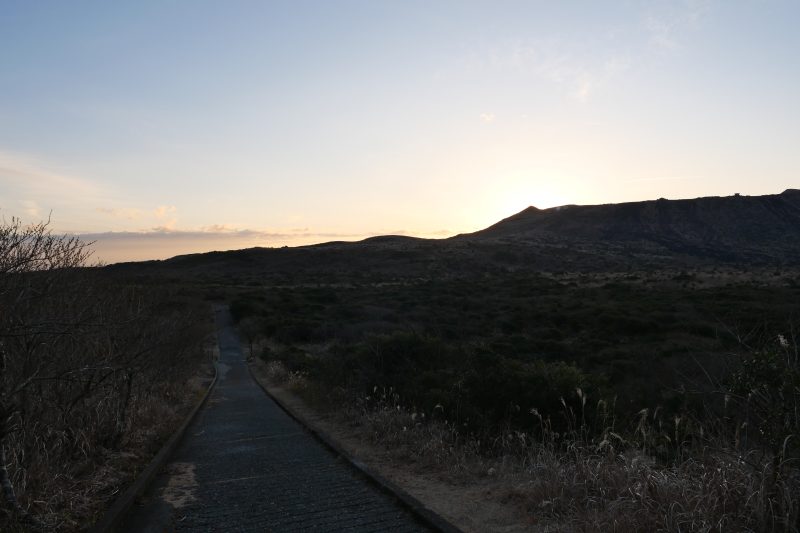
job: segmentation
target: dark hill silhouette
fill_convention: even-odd
[[[645,252],[664,256],[751,263],[797,261],[800,257],[800,190],[790,189],[778,195],[710,197],[687,200],[665,200],[586,206],[565,206],[542,210],[531,207],[484,230],[462,237],[481,240],[504,240],[522,245],[526,243],[561,242],[592,248],[596,253],[613,252],[623,245],[638,253]]]
[[[570,205],[542,210],[530,207],[483,230],[446,239],[423,239],[401,236],[374,237],[358,242],[334,242],[291,248],[260,248],[179,256],[168,260],[112,265],[110,269],[210,276],[224,275],[281,277],[290,280],[324,281],[370,279],[425,278],[433,276],[455,276],[512,271],[617,271],[634,269],[685,268],[716,266],[800,266],[800,190],[790,189],[778,195],[711,197],[683,200],[664,200],[585,206]]]

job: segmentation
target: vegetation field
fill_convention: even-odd
[[[363,425],[366,436],[429,466],[433,455],[441,467],[485,475],[494,457],[517,457],[515,479],[533,464],[559,466],[560,485],[581,482],[585,492],[517,496],[528,516],[584,530],[607,530],[613,523],[638,530],[795,530],[798,525],[798,432],[800,388],[796,334],[800,281],[796,272],[775,270],[745,273],[710,271],[574,275],[511,274],[442,279],[397,279],[387,282],[285,285],[248,283],[231,292],[231,309],[254,357],[263,358],[275,379],[285,382],[319,409],[350,414],[350,423]],[[630,496],[632,453],[645,457],[642,475],[658,494]],[[723,463],[737,483],[687,487]],[[624,520],[599,511],[621,499],[637,519]],[[449,443],[436,454],[431,453],[432,440]],[[594,488],[578,477],[595,476]],[[545,450],[551,459],[542,463]]]

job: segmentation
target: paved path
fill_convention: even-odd
[[[136,507],[126,521],[125,530],[131,532],[204,531],[428,531],[389,498],[353,473],[348,466],[323,447],[262,392],[250,375],[227,309],[219,308],[216,313],[220,348],[219,380],[208,402],[198,415],[163,473],[158,476],[141,506]]]

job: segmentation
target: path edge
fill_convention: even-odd
[[[310,422],[270,392],[266,386],[258,379],[253,371],[251,362],[247,361],[247,366],[252,378],[265,394],[293,419],[302,425],[304,429],[327,448],[345,460],[355,471],[382,491],[395,499],[419,521],[430,528],[443,533],[464,533],[463,531],[437,513],[427,507],[419,500],[391,481],[379,474],[345,450],[327,433],[317,428]]]
[[[139,497],[146,491],[152,481],[168,460],[181,441],[188,428],[207,401],[216,384],[219,375],[218,362],[214,360],[214,377],[201,399],[185,419],[181,426],[177,429],[145,468],[107,510],[99,521],[88,529],[88,533],[109,533],[115,531],[120,526],[123,519]]]

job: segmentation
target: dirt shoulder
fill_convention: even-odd
[[[326,434],[351,456],[361,461],[371,470],[384,477],[421,502],[428,508],[466,532],[487,532],[510,533],[529,531],[535,528],[514,495],[513,482],[493,476],[453,476],[446,470],[420,464],[382,446],[369,442],[362,427],[354,427],[345,416],[332,413],[321,413],[311,407],[295,393],[269,379],[265,363],[257,359],[250,364],[257,380],[309,427]]]

